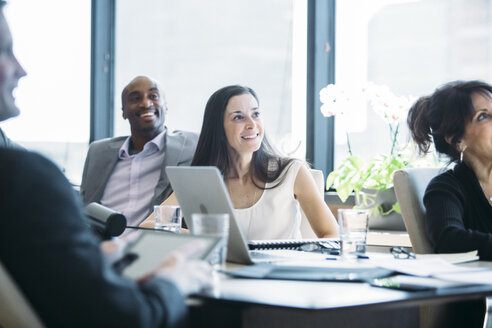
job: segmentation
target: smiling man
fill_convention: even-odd
[[[89,149],[84,168],[81,189],[81,194],[85,204],[96,202],[122,213],[126,216],[129,225],[136,226],[149,214],[153,206],[161,203],[173,192],[164,170],[166,166],[189,165],[196,147],[197,135],[191,132],[177,131],[169,134],[164,124],[167,107],[165,97],[157,82],[149,77],[140,76],[133,79],[124,89],[122,93],[122,116],[129,121],[131,129],[131,136],[100,140],[92,143]]]

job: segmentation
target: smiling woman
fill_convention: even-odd
[[[231,98],[226,108],[224,115],[224,128],[227,140],[230,140],[230,145],[236,152],[241,153],[251,154],[259,148],[263,139],[263,123],[260,114],[258,102],[252,94],[243,94],[235,97]],[[246,159],[251,160],[251,158]]]
[[[235,209],[236,217],[247,239],[280,239],[301,238],[300,229],[301,214],[300,207],[304,212],[318,237],[332,237],[337,235],[337,225],[335,220],[319,192],[306,164],[301,161],[279,156],[270,145],[264,131],[259,102],[256,94],[251,88],[238,85],[231,85],[218,90],[211,96],[206,104],[202,128],[194,158],[191,165],[200,166],[217,166],[222,173]]]

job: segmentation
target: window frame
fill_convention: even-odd
[[[322,170],[325,176],[334,169],[334,118],[326,118],[321,114],[320,109],[319,91],[329,83],[334,83],[335,73],[335,8],[336,0],[308,0],[307,19],[307,50],[306,135],[306,159],[314,168]],[[90,142],[104,138],[112,137],[114,133],[114,108],[115,36],[116,21],[115,12],[116,0],[92,0],[91,45],[91,87]]]
[[[307,55],[307,89],[306,110],[307,114],[306,125],[306,160],[316,169],[322,170],[325,176],[334,169],[334,117],[327,118],[322,115],[320,110],[321,104],[319,97],[319,91],[328,84],[334,83],[335,75],[335,10],[336,0],[308,0]]]
[[[114,133],[114,85],[114,78],[115,64],[114,60],[115,50],[115,10],[116,0],[91,0],[91,76],[90,99],[90,136],[89,143],[103,138],[112,137]]]

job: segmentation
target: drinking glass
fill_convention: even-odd
[[[180,233],[181,229],[181,223],[182,219],[181,214],[181,210],[179,206],[169,205],[159,205],[154,207],[154,225],[155,229],[160,229],[170,231],[176,233]]]
[[[359,255],[365,254],[366,250],[366,243],[368,227],[368,221],[369,211],[361,209],[338,209],[338,215],[339,231],[341,243],[341,254],[344,259],[355,259]]]
[[[192,225],[191,233],[195,235],[203,235],[217,237],[221,239],[217,247],[209,258],[209,262],[216,271],[224,268],[227,254],[227,248],[229,233],[229,214],[209,214],[195,213],[191,215]]]

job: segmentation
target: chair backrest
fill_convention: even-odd
[[[308,239],[317,238],[316,234],[314,233],[306,216],[302,210],[301,212],[301,224],[300,228],[301,232],[301,235],[303,239]],[[324,197],[325,184],[323,171],[319,170],[311,169],[310,171],[317,185],[319,191],[322,196]]]
[[[409,236],[414,253],[421,254],[434,253],[432,246],[426,232],[425,221],[425,208],[423,202],[423,197],[427,186],[432,178],[436,176],[443,169],[439,168],[409,168],[396,171],[394,174],[394,187],[397,199],[399,203],[403,220]]]
[[[43,327],[41,321],[21,292],[0,261],[0,327]]]

